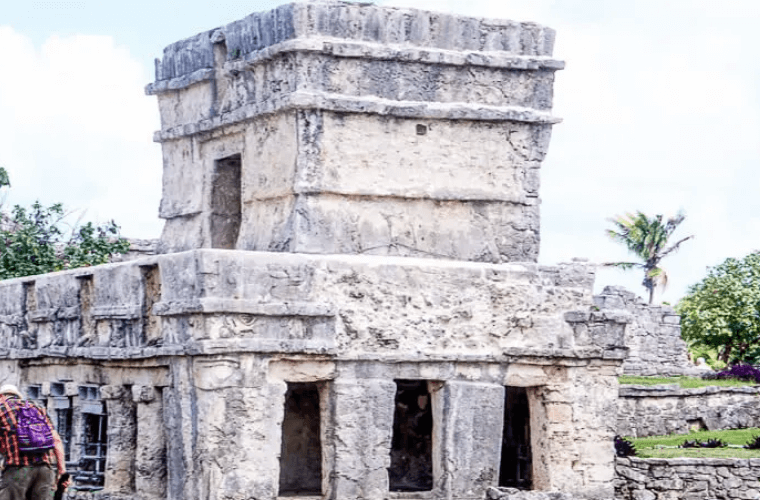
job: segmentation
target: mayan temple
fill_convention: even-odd
[[[430,499],[462,500],[485,499],[491,487],[563,492],[597,500],[613,496],[615,418],[626,314],[613,309],[592,311],[593,267],[581,261],[552,267],[538,265],[540,221],[539,175],[556,119],[551,113],[554,75],[565,63],[552,58],[555,31],[540,25],[329,0],[285,5],[184,39],[165,48],[147,93],[158,99],[162,127],[155,135],[163,150],[163,194],[159,216],[166,221],[157,254],[113,264],[0,282],[0,376],[46,406],[64,440],[75,485],[69,499],[268,500],[284,497],[333,500]]]

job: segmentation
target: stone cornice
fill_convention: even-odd
[[[360,97],[335,94],[297,91],[269,101],[248,104],[229,112],[194,123],[179,126],[156,132],[154,136],[154,142],[163,142],[212,131],[218,128],[254,119],[259,116],[285,111],[301,109],[319,109],[329,111],[348,113],[363,113],[422,119],[447,119],[497,121],[512,121],[552,125],[561,122],[560,118],[555,117],[551,113],[518,106],[494,106],[464,103],[435,103],[416,101],[397,101],[372,97]]]

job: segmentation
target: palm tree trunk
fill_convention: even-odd
[[[650,306],[653,302],[654,292],[654,286],[651,286],[649,289],[649,302]]]

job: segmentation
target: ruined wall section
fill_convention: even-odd
[[[154,138],[163,144],[165,172],[161,216],[167,220],[160,247],[163,252],[214,246],[210,216],[215,161],[235,153],[242,156],[242,225],[232,249],[285,252],[399,255],[490,262],[535,262],[539,246],[539,169],[548,148],[551,125],[559,121],[551,115],[553,75],[564,64],[551,58],[554,32],[534,24],[450,16],[438,13],[335,2],[286,5],[268,14],[258,14],[169,46],[147,91],[158,96],[163,128]]]
[[[594,298],[595,306],[601,310],[611,309],[628,311],[631,316],[631,321],[625,330],[626,344],[629,348],[629,355],[623,366],[624,375],[701,375],[704,371],[697,368],[689,362],[687,345],[681,337],[680,316],[668,305],[649,305],[636,294],[621,287],[605,287],[602,293]]]
[[[64,396],[76,398],[78,386],[91,387],[109,418],[108,470],[104,490],[113,498],[154,499],[222,498],[245,494],[268,499],[277,498],[282,424],[288,383],[315,383],[319,390],[323,445],[322,490],[328,498],[386,498],[389,492],[388,469],[395,389],[397,379],[428,381],[435,424],[432,496],[460,499],[479,497],[499,480],[498,428],[504,413],[504,386],[526,387],[531,411],[537,488],[582,491],[602,498],[608,491],[602,469],[612,463],[611,430],[597,425],[617,399],[615,372],[622,360],[621,346],[609,344],[610,335],[577,337],[562,312],[590,303],[594,270],[583,262],[553,267],[510,264],[498,265],[370,256],[333,256],[200,250],[4,282],[0,286],[0,316],[5,332],[0,347],[2,380],[26,388],[36,384],[54,406],[52,381],[65,387]]]
[[[676,384],[653,386],[641,386],[621,385],[617,414],[617,433],[624,436],[641,437],[675,434],[687,434],[693,430],[713,430],[760,427],[760,407],[758,403],[760,396],[760,388],[752,387],[710,387],[683,389]]]

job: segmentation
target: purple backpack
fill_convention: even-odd
[[[54,440],[48,419],[40,408],[30,401],[22,401],[17,405],[16,424],[16,431],[18,440],[19,450],[26,453],[32,453],[45,451],[54,448]]]

